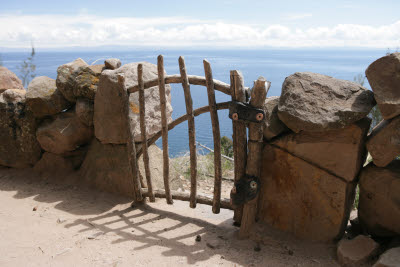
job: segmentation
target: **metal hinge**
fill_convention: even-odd
[[[249,104],[235,101],[231,101],[229,107],[229,118],[236,121],[241,121],[248,122],[259,123],[263,122],[265,118],[265,114],[264,110],[257,108],[254,107]]]

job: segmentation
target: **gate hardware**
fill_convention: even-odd
[[[230,194],[231,200],[231,204],[235,207],[241,206],[242,205],[254,199],[258,194],[260,190],[260,182],[259,178],[254,176],[245,175],[237,181],[236,180]]]
[[[249,104],[235,101],[231,101],[229,107],[229,118],[236,121],[238,120],[248,122],[260,123],[260,122],[264,121],[265,116],[265,112],[261,109],[257,108],[254,107]]]

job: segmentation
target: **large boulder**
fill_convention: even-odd
[[[366,117],[375,104],[373,93],[365,88],[356,83],[348,81],[336,79],[325,75],[307,72],[296,73],[286,78],[283,84],[278,109],[278,116],[289,128],[295,132],[306,131],[320,131],[341,128],[350,125],[359,120]]]
[[[98,84],[99,82],[99,78],[104,68],[104,65],[92,65],[85,68],[81,69],[76,78],[76,84],[73,91],[75,97],[77,98],[81,97],[86,98],[92,100],[94,100],[97,89]]]
[[[80,58],[79,58],[74,61],[60,66],[57,70],[57,78],[56,83],[57,87],[61,92],[66,99],[71,102],[76,102],[76,97],[74,93],[74,89],[76,86],[76,78],[84,68],[88,67],[88,64]]]
[[[54,115],[70,107],[71,103],[65,99],[61,92],[57,89],[55,80],[45,76],[40,76],[32,80],[28,87],[26,97],[26,104],[33,113],[34,117],[40,118],[51,115]]]
[[[35,119],[31,112],[28,111],[25,105],[25,90],[17,90],[9,89],[0,94],[0,138],[1,142],[0,149],[0,165],[17,168],[31,167],[40,159],[41,151],[40,146],[36,139],[36,127],[37,127]]]
[[[91,142],[88,152],[80,169],[80,174],[87,183],[99,189],[113,193],[122,194],[128,196],[133,196],[133,178],[128,159],[127,149],[126,145],[102,144],[95,138]],[[162,162],[162,151],[154,145],[149,147],[150,166],[153,188],[163,188],[163,184],[162,163],[160,166],[160,161]],[[142,159],[139,157],[138,162],[139,170],[145,181],[145,173]],[[174,191],[180,185],[176,182],[171,182],[171,187]]]
[[[87,126],[93,126],[94,105],[95,104],[91,101],[83,98],[79,98],[76,103],[75,107],[75,111],[78,118],[81,122]]]
[[[111,59],[106,59],[104,63],[105,63],[105,68],[107,69],[114,70],[120,67],[121,65],[121,61],[119,59],[115,58],[109,58]]]
[[[342,129],[336,129],[318,132],[301,132],[297,134],[293,133],[273,140],[272,144],[289,152],[290,153],[327,171],[350,182],[354,180],[357,176],[361,167],[362,167],[366,157],[365,143],[371,120],[367,117],[355,123]]]
[[[366,229],[369,234],[376,236],[393,236],[400,235],[400,161],[396,160],[384,168],[378,167],[371,163],[363,169],[360,175],[360,180],[359,185],[360,189],[358,215],[361,225]]]
[[[264,130],[263,134],[265,139],[269,140],[285,132],[289,131],[289,130],[286,126],[279,118],[277,113],[278,111],[279,97],[277,96],[274,96],[266,98],[263,109],[264,109],[266,117],[265,121]]]
[[[370,85],[374,93],[375,98],[382,115],[384,119],[388,120],[397,116],[400,114],[400,74],[400,53],[394,53],[383,57],[375,61],[369,66],[365,72]]]
[[[128,122],[125,116],[127,108],[129,110],[129,118],[131,122],[131,130],[133,133],[135,141],[140,142],[141,140],[139,116],[139,109],[138,92],[131,94],[129,98],[129,106],[128,103],[126,88],[133,86],[137,84],[137,67],[139,63],[132,63],[123,66],[115,70],[104,70],[102,73],[95,98],[94,111],[94,125],[96,138],[100,140],[103,144],[109,143],[116,144],[123,144],[127,143],[128,134],[127,132]],[[145,94],[146,112],[145,117],[147,133],[148,138],[161,130],[161,118],[159,92],[158,85],[145,90]],[[143,75],[144,81],[148,81],[157,77],[157,66],[153,64],[145,62],[141,62],[143,65]],[[172,121],[171,115],[172,113],[170,86],[166,84],[167,106],[167,116],[168,122]],[[126,78],[124,87],[118,83],[118,75],[122,75]]]
[[[367,148],[372,158],[375,165],[380,167],[384,167],[393,161],[396,157],[400,155],[400,116],[389,120],[384,120],[379,123],[373,130],[368,137],[367,144]]]
[[[5,67],[1,66],[0,67],[0,93],[1,93],[8,89],[24,89],[23,85],[20,79],[12,72]]]
[[[340,238],[343,234],[347,223],[354,198],[355,190],[355,184],[350,183],[346,183],[342,180],[315,166],[280,149],[267,144],[263,151],[263,157],[261,177],[260,204],[260,219],[275,228],[292,233],[299,238],[320,241],[331,241]]]
[[[73,110],[72,111],[64,112],[57,115],[53,119],[45,120],[39,127],[36,134],[38,142],[45,151],[57,154],[62,154],[76,149],[80,146],[90,142],[93,135],[93,128],[89,127],[82,123],[80,121]]]

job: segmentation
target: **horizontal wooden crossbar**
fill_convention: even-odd
[[[168,131],[172,130],[175,127],[186,120],[190,117],[186,114],[185,114],[168,124]],[[193,114],[194,116],[198,116],[202,114],[210,111],[210,107],[208,105],[203,107],[193,110]],[[163,131],[159,131],[151,137],[147,142],[148,146],[149,146],[153,144],[161,137]],[[222,102],[216,104],[217,110],[229,109],[230,102]],[[143,152],[142,148],[140,148],[137,153],[137,157],[139,157]]]
[[[214,82],[214,89],[222,92],[228,95],[231,95],[230,89],[230,85],[223,82],[217,80],[213,80]],[[188,75],[188,79],[190,84],[197,85],[206,86],[206,81],[205,77],[193,75]],[[177,74],[173,75],[169,75],[165,76],[165,84],[179,83],[180,85],[182,81],[181,75]],[[144,82],[144,89],[147,89],[151,87],[158,86],[159,84],[158,78],[154,78],[154,79],[147,81]],[[129,93],[139,92],[139,85],[135,85],[127,88],[127,89]]]
[[[189,201],[190,199],[190,194],[182,192],[172,191],[171,190],[172,199],[180,200],[185,201]],[[209,196],[201,195],[197,195],[197,203],[212,206],[213,204],[213,198]],[[233,208],[231,204],[230,205],[230,200],[226,198],[222,198],[220,204],[221,208],[233,210]],[[166,197],[165,192],[164,190],[154,190],[154,196],[158,198],[164,198]],[[143,196],[148,196],[148,192],[146,188],[142,188]]]

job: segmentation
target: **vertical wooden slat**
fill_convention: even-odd
[[[168,125],[166,111],[166,101],[165,84],[165,80],[163,56],[159,55],[157,59],[158,75],[159,90],[160,104],[161,113],[162,133],[163,157],[163,172],[164,184],[166,196],[166,200],[168,204],[172,204],[173,202],[171,193],[170,189],[169,172],[169,164],[168,141]]]
[[[143,200],[142,192],[141,190],[139,174],[136,155],[136,150],[132,128],[132,125],[130,124],[130,120],[129,116],[130,112],[129,98],[129,94],[127,91],[126,103],[124,103],[124,107],[126,120],[128,125],[127,126],[127,137],[128,135],[127,146],[128,158],[131,171],[132,175],[134,191],[135,195],[134,198],[137,203]],[[123,75],[118,75],[118,83],[125,89],[125,79]]]
[[[193,112],[193,106],[189,82],[187,75],[184,57],[180,56],[179,59],[179,64],[180,72],[182,79],[182,85],[184,92],[186,108],[186,111],[188,115],[188,133],[189,137],[190,159],[191,180],[190,203],[190,207],[195,209],[197,200],[196,201],[197,195],[197,161],[195,133],[195,124]]]
[[[143,72],[143,65],[139,63],[137,70],[138,75],[139,95],[140,120],[140,124],[142,141],[142,145],[143,153],[142,155],[145,169],[145,173],[148,191],[148,195],[151,202],[155,202],[155,198],[153,192],[149,162],[148,148],[147,141],[147,137],[145,119],[145,95],[144,91]]]
[[[246,175],[260,177],[261,161],[261,157],[263,134],[263,129],[264,123],[249,123],[249,131],[248,154],[247,158]],[[239,238],[246,238],[249,236],[252,225],[254,224],[257,211],[257,205],[258,197],[255,198],[244,205],[241,225],[239,233]],[[258,108],[262,108],[265,101],[266,95],[271,84],[262,77],[260,77],[255,83],[251,93],[251,97],[250,104],[254,107]]]
[[[234,163],[234,180],[237,181],[244,176],[246,171],[247,151],[247,130],[245,122],[232,120],[233,132]],[[236,70],[230,71],[231,91],[232,99],[233,101],[244,102],[246,101],[246,95],[243,76],[241,72]],[[233,220],[240,225],[241,222],[242,214],[243,210],[243,206],[234,209],[234,216]]]
[[[205,73],[206,84],[208,95],[208,99],[210,110],[210,114],[211,118],[213,135],[214,145],[214,167],[215,171],[214,190],[212,211],[216,214],[220,212],[221,186],[222,177],[221,158],[221,141],[218,115],[216,105],[215,93],[211,65],[206,59],[203,61]]]

